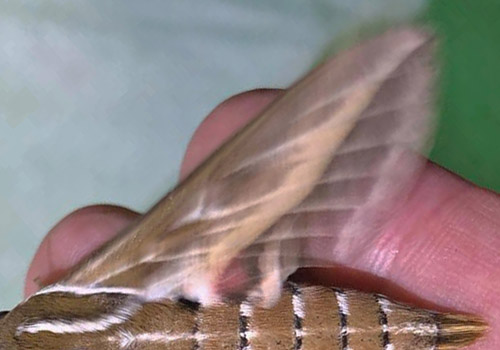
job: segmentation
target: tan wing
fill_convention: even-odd
[[[344,249],[349,249],[351,240],[363,238],[363,233],[384,217],[388,200],[406,188],[418,168],[417,157],[409,153],[409,149],[420,148],[427,134],[429,122],[428,102],[432,71],[430,60],[432,44],[429,35],[420,29],[405,28],[394,30],[342,53],[316,69],[292,87],[257,118],[221,147],[190,176],[158,203],[138,222],[77,267],[61,284],[70,285],[105,286],[137,288],[149,299],[183,296],[208,302],[215,296],[222,276],[226,277],[230,266],[232,280],[258,281],[267,299],[273,299],[283,279],[299,266],[325,264],[321,259],[325,254],[315,255],[314,242],[329,242],[328,250],[341,254]]]

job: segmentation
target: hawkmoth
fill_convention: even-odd
[[[77,266],[62,280],[41,290],[1,317],[0,324],[0,350],[42,349],[46,350],[219,349],[259,350],[268,349],[319,350],[330,348],[348,350],[454,349],[472,342],[487,328],[480,318],[421,310],[393,302],[382,296],[326,287],[283,283],[298,267],[330,266],[329,256],[340,256],[361,241],[366,244],[389,216],[411,186],[424,162],[415,152],[425,147],[432,125],[433,52],[434,40],[423,28],[406,27],[392,30],[340,53],[308,74],[227,142],[138,221]]]

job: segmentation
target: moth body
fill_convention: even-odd
[[[59,292],[54,289],[35,295],[14,309],[1,320],[0,350],[26,350],[31,349],[62,350],[218,350],[228,349],[241,350],[320,350],[325,349],[356,350],[437,350],[452,349],[470,343],[484,331],[485,327],[482,322],[472,317],[443,314],[413,308],[393,302],[382,296],[349,290],[315,286],[286,285],[279,302],[271,309],[262,308],[248,301],[219,303],[206,307],[194,302],[165,300],[158,302],[145,302],[140,296],[110,291],[93,294],[73,292]]]
[[[0,350],[364,350],[450,350],[470,343],[484,332],[485,324],[473,317],[441,314],[400,305],[380,296],[324,287],[282,286],[288,276],[300,267],[329,267],[356,257],[380,238],[381,229],[410,191],[425,163],[418,152],[424,149],[432,129],[432,108],[434,77],[432,36],[420,28],[407,27],[392,30],[338,54],[301,79],[219,149],[137,221],[76,266],[56,285],[46,288],[0,318]],[[202,302],[175,301],[181,298]]]

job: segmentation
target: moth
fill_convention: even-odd
[[[471,343],[487,329],[485,323],[478,317],[421,310],[391,301],[383,296],[321,286],[300,285],[284,282],[299,267],[332,265],[332,258],[369,244],[411,187],[424,163],[417,152],[425,147],[432,128],[433,64],[434,39],[424,29],[413,27],[396,28],[340,53],[308,74],[227,142],[138,221],[77,266],[62,281],[44,288],[1,317],[0,324],[0,350],[114,350],[165,349],[208,350],[236,349],[241,350],[281,349],[294,350],[437,350],[454,349]]]

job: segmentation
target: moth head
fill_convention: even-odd
[[[16,350],[20,349],[15,345],[13,337],[13,323],[17,322],[14,319],[18,319],[15,316],[13,320],[9,320],[12,311],[0,311],[0,350],[7,350],[9,349]]]
[[[74,292],[62,290],[40,292],[30,297],[10,311],[1,314],[0,323],[0,350],[32,350],[36,349],[51,350],[88,350],[101,349],[104,342],[122,341],[119,336],[121,328],[142,306],[143,300],[136,295],[127,294],[118,292],[94,292],[85,290],[81,292]]]
[[[4,340],[3,337],[3,333],[2,331],[4,328],[3,322],[2,322],[5,317],[9,312],[10,311],[0,311],[0,350],[7,349],[7,344]]]
[[[60,313],[68,306],[64,299],[49,295],[33,295],[9,311],[4,311],[0,312],[0,350],[19,350],[34,349],[55,350],[54,344],[53,334],[46,332],[34,332],[37,325],[46,322],[50,323],[52,319],[65,316]],[[70,350],[74,348],[68,344],[61,344],[64,348]]]
[[[41,298],[35,295],[22,302],[10,311],[0,311],[0,350],[14,350],[37,349],[51,349],[44,346],[43,336],[32,342],[36,339],[29,334],[23,334],[22,329],[28,325],[34,323],[41,319],[43,312],[47,313],[48,310],[55,310],[59,307],[56,299]]]

